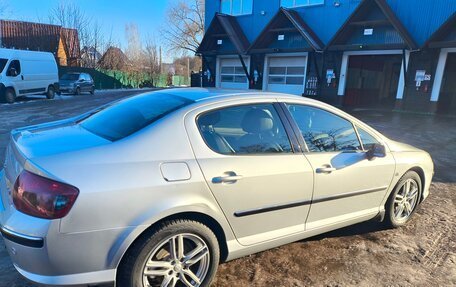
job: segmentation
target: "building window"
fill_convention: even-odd
[[[307,6],[320,5],[324,4],[324,0],[281,0],[281,6],[284,7],[290,8],[294,7]]]
[[[223,66],[221,69],[221,82],[242,83],[246,83],[248,82],[244,70],[242,66]]]
[[[253,0],[221,0],[221,13],[227,14],[230,15],[239,15],[252,14],[253,6]]]

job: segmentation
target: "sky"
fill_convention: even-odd
[[[104,34],[108,37],[112,33],[112,37],[115,43],[119,43],[122,49],[126,49],[125,25],[131,23],[135,23],[138,27],[142,39],[149,37],[154,37],[156,45],[163,45],[160,35],[160,28],[163,24],[169,0],[63,0],[67,2],[75,2],[86,15],[99,22],[103,26]],[[7,19],[47,23],[49,18],[50,11],[59,4],[62,0],[4,0],[0,0],[1,3],[5,3],[7,10],[5,14],[2,18]],[[167,55],[163,55],[166,61]]]

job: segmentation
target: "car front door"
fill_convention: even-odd
[[[187,131],[198,162],[208,185],[230,224],[239,242],[245,246],[304,231],[305,220],[308,215],[313,185],[313,171],[307,159],[298,152],[294,152],[296,139],[289,136],[291,129],[279,115],[284,113],[276,103],[269,102],[241,103],[237,100],[236,104],[217,104],[213,106],[201,108],[189,114],[186,118]]]
[[[373,217],[380,212],[381,204],[392,180],[395,169],[395,160],[388,151],[385,157],[368,160],[366,150],[371,144],[377,143],[377,139],[364,130],[363,137],[360,137],[352,122],[340,115],[314,106],[290,103],[285,105],[285,110],[289,112],[294,120],[294,124],[303,144],[307,146],[307,150],[304,154],[311,164],[315,173],[314,182],[314,192],[311,209],[306,224],[306,230],[331,226],[337,224],[360,221]],[[360,141],[360,138],[366,140],[364,147]]]

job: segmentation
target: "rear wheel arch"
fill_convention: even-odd
[[[228,255],[228,247],[226,241],[226,237],[225,232],[223,228],[217,220],[210,216],[206,214],[198,212],[181,212],[163,218],[157,221],[148,227],[144,230],[131,242],[123,253],[120,259],[117,263],[116,270],[121,265],[123,260],[126,256],[132,249],[136,242],[137,242],[143,238],[152,236],[154,232],[161,227],[163,223],[174,220],[189,220],[198,222],[206,226],[213,232],[217,239],[218,244],[220,249],[220,262],[225,261]]]

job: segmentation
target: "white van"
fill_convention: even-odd
[[[48,99],[53,99],[58,88],[58,69],[53,53],[10,49],[4,49],[0,48],[0,101],[9,103],[13,103],[18,96],[23,96],[33,94],[45,94]]]

